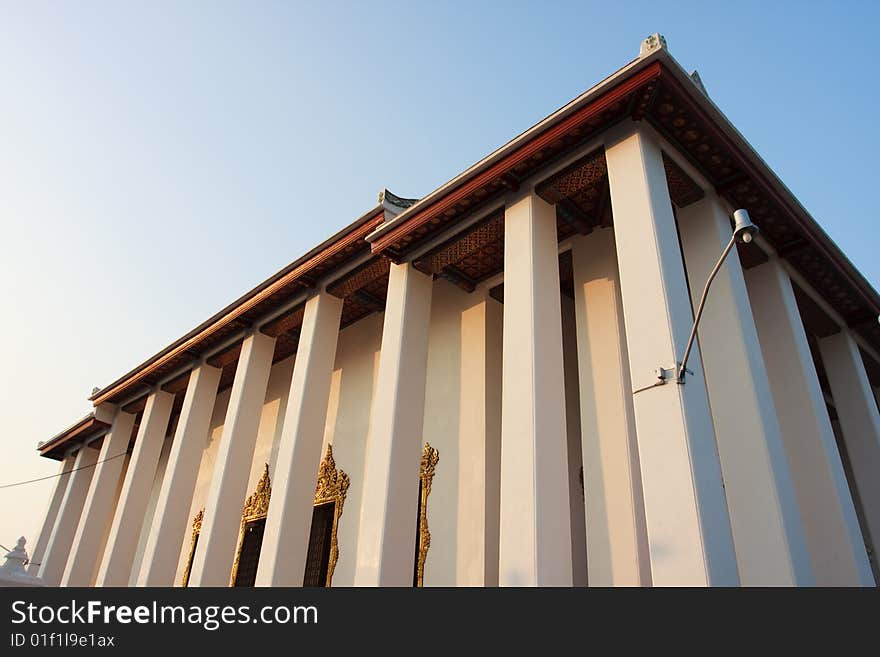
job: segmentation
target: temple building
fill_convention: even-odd
[[[385,190],[361,217],[146,361],[90,396],[94,412],[38,446],[40,456],[59,461],[60,470],[28,568],[51,586],[650,586],[689,585],[874,586],[880,574],[875,549],[880,539],[880,296],[715,105],[697,75],[681,68],[657,33],[644,41],[636,59],[422,199],[404,199]],[[715,274],[691,349],[684,359],[705,284]],[[734,240],[734,213],[751,218],[758,230]]]

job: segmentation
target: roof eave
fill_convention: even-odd
[[[61,445],[70,441],[86,433],[88,438],[97,433],[109,429],[110,425],[102,421],[97,419],[94,413],[90,413],[85,416],[48,440],[37,444],[37,450],[41,456],[63,458],[62,454],[53,455],[52,452]]]
[[[544,119],[423,198],[392,219],[380,225],[364,239],[371,244],[403,225],[412,217],[440,201],[449,194],[531,140],[535,138],[587,104],[596,100],[622,82],[656,61],[660,61],[666,72],[674,76],[693,102],[698,105],[761,179],[766,182],[783,203],[793,219],[852,284],[875,313],[880,314],[880,295],[806,209],[797,198],[707,94],[700,89],[688,73],[666,49],[661,48],[631,62]]]
[[[824,252],[827,257],[839,267],[845,276],[861,294],[864,300],[872,306],[875,312],[880,313],[880,295],[858,270],[840,248],[806,209],[794,194],[727,117],[711,98],[699,89],[685,70],[673,57],[667,55],[668,70],[690,95],[691,100],[700,107],[746,159],[756,172],[775,192],[791,214],[791,218],[798,223]]]
[[[149,367],[184,344],[200,335],[274,283],[280,280],[299,267],[306,263],[320,253],[376,217],[377,213],[381,212],[381,205],[377,205],[350,224],[293,262],[286,266],[203,322],[195,328],[156,354],[111,383],[92,394],[88,399],[96,405],[107,400],[108,395]]]
[[[535,137],[602,95],[624,78],[633,75],[661,58],[671,59],[665,49],[655,51],[644,57],[635,59],[539,122],[476,163],[457,176],[424,197],[389,221],[382,224],[365,238],[367,242],[373,243],[384,235],[402,225],[409,218],[435,203],[467,181],[481,173]]]

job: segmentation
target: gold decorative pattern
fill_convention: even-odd
[[[338,522],[343,510],[344,503],[350,484],[350,478],[343,470],[337,470],[332,450],[332,445],[328,444],[324,458],[319,466],[318,475],[313,505],[317,506],[334,502],[334,514],[331,532],[331,538],[330,553],[326,581],[326,586],[330,588],[334,571],[338,560],[339,552],[337,534]]]
[[[439,451],[426,442],[424,446],[420,467],[421,496],[419,506],[419,543],[417,567],[417,580],[416,585],[419,587],[423,586],[425,564],[428,550],[430,546],[431,538],[427,520],[427,501],[431,491],[431,487],[436,467],[439,460]]]
[[[181,583],[181,587],[187,587],[194,558],[197,540],[201,530],[204,514],[204,507],[194,516],[192,524],[191,544],[186,564]]]
[[[265,517],[268,511],[271,494],[271,483],[268,464],[265,464],[263,473],[256,486],[254,493],[248,497],[243,508],[242,515],[242,521],[248,521]]]
[[[230,579],[230,586],[234,585],[238,570],[245,533],[246,525],[250,522],[261,519],[266,517],[268,511],[271,494],[271,480],[269,474],[269,466],[265,463],[263,473],[253,493],[247,498],[242,511],[239,537]]]

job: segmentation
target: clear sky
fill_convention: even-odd
[[[697,68],[713,99],[876,288],[880,282],[877,154],[880,150],[876,62],[880,4],[875,2],[426,2],[52,2],[0,0],[0,453],[0,485],[57,472],[58,463],[38,458],[34,446],[88,413],[90,389],[111,382],[373,206],[380,187],[411,198],[423,196],[635,57],[642,38],[657,30],[666,36],[671,53],[689,70]],[[34,541],[51,488],[46,482],[0,490],[0,543],[9,547],[21,533]]]

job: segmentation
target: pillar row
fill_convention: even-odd
[[[783,443],[789,463],[816,583],[821,586],[871,585],[873,581],[858,522],[822,393],[790,279],[778,259],[774,259],[745,271],[745,278],[756,327],[781,430]]]
[[[131,570],[163,445],[168,428],[174,397],[171,393],[159,390],[148,396],[131,458],[128,466],[96,581],[96,586],[126,586],[130,580]]]
[[[59,470],[59,474],[55,479],[54,485],[42,526],[34,545],[29,554],[30,561],[28,567],[28,574],[38,576],[39,566],[43,559],[68,487],[71,471],[75,468],[76,453],[69,453],[62,459]]]
[[[113,517],[116,499],[135,420],[135,415],[118,409],[115,415],[109,433],[105,435],[91,482],[65,571],[61,582],[63,586],[91,586],[102,554],[102,544]]]
[[[83,445],[76,454],[71,474],[43,555],[40,561],[38,575],[47,585],[54,586],[60,585],[81,516],[99,454],[99,449]]]
[[[206,446],[221,373],[221,369],[202,363],[191,372],[158,497],[145,547],[137,582],[139,586],[173,586],[180,554],[187,534],[190,505],[194,493],[203,452]]]
[[[245,501],[249,476],[274,353],[275,338],[255,331],[243,341],[234,379],[206,504],[199,544],[193,563],[190,579],[191,586],[228,586],[240,527],[241,510]]]
[[[734,248],[719,271],[707,299],[698,334],[724,481],[741,581],[743,585],[766,586],[810,586],[815,584],[788,462],[738,255]],[[697,307],[705,283],[732,234],[730,219],[715,195],[710,192],[702,199],[680,210],[678,216],[682,247],[689,276],[692,304]]]

